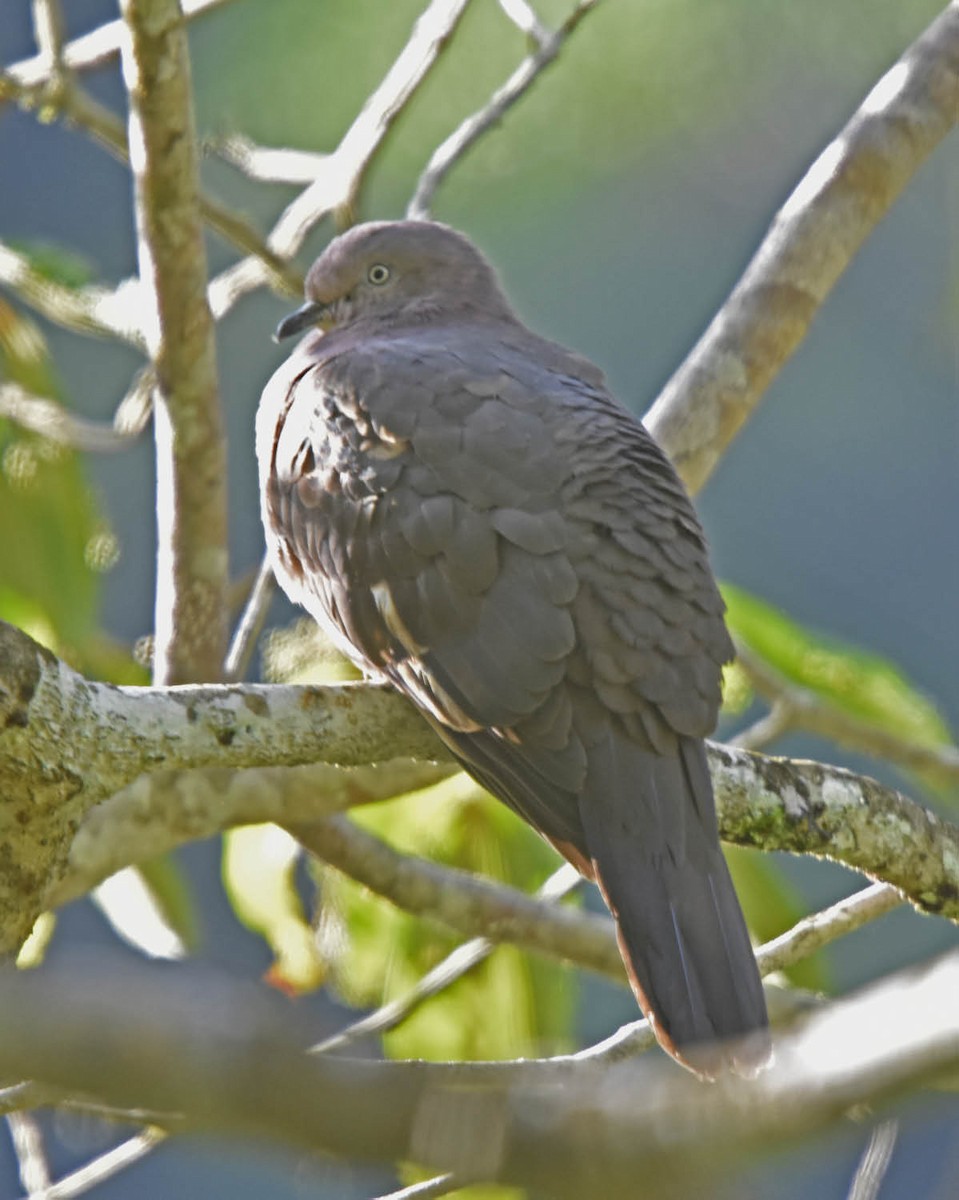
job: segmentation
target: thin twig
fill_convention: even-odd
[[[149,418],[150,408],[142,403],[142,385],[139,380],[117,411],[119,417],[122,413],[128,423],[132,408],[131,396],[137,397],[138,424],[127,423],[121,430],[117,425],[89,420],[72,414],[55,401],[33,395],[15,383],[0,383],[0,415],[50,440],[83,452],[100,453],[113,453],[128,448],[140,434]]]
[[[131,1137],[112,1149],[98,1156],[59,1180],[29,1194],[26,1200],[70,1200],[89,1191],[105,1182],[144,1157],[165,1140],[167,1134],[159,1129],[149,1128]]]
[[[873,1128],[868,1143],[860,1160],[848,1194],[848,1200],[876,1200],[891,1161],[897,1138],[899,1125],[897,1120],[893,1118],[881,1122]]]
[[[497,944],[485,937],[476,937],[457,947],[439,963],[419,978],[414,986],[402,995],[381,1006],[374,1011],[313,1046],[312,1053],[323,1053],[342,1049],[364,1037],[378,1035],[396,1028],[402,1023],[427,1000],[449,987],[490,956]],[[550,901],[562,898],[582,883],[582,877],[567,863],[555,870],[534,895],[537,900]]]
[[[742,749],[756,751],[766,747],[788,732],[794,725],[794,710],[790,704],[784,700],[776,699],[769,712],[730,740],[730,744]]]
[[[281,822],[310,852],[408,912],[423,916],[467,935],[479,934],[494,942],[506,942],[581,964],[620,981],[624,972],[611,922],[604,917],[549,905],[520,892],[463,871],[403,855],[342,817],[332,817],[307,825]]]
[[[145,304],[147,341],[160,384],[155,406],[154,427],[157,450],[157,506],[158,534],[154,674],[156,684],[215,680],[221,672],[226,648],[227,585],[228,581],[225,442],[218,393],[212,316],[206,299],[206,258],[199,202],[198,153],[193,119],[187,40],[177,0],[123,0],[121,10],[131,35],[123,48],[123,71],[130,98],[130,145],[140,147],[134,166],[138,254]]]
[[[123,22],[118,19],[105,23],[67,43],[63,48],[62,59],[65,66],[73,71],[98,67],[118,56],[123,35]],[[8,74],[25,86],[35,86],[43,83],[49,77],[49,60],[41,53],[13,64],[6,68]],[[227,0],[182,0],[183,17],[189,19],[223,4]]]
[[[37,1193],[41,1193],[50,1186],[51,1177],[39,1124],[30,1112],[16,1111],[7,1114],[5,1118],[18,1166],[19,1177],[24,1190],[31,1198]]]
[[[288,148],[274,148],[258,146],[243,134],[234,133],[209,142],[210,149],[250,179],[262,182],[305,185],[314,183],[329,162],[331,155]]]
[[[452,37],[469,0],[432,0],[416,22],[407,43],[333,152],[323,158],[320,174],[282,213],[267,240],[270,251],[285,261],[296,255],[311,230],[331,212],[341,227],[353,222],[362,185],[374,156]],[[227,269],[213,281],[211,291],[215,311],[221,316],[238,298],[265,282],[261,264],[248,258]]]
[[[844,747],[895,763],[901,767],[933,775],[942,782],[955,784],[959,779],[959,748],[951,745],[929,746],[908,739],[855,716],[808,690],[791,683],[738,639],[737,644],[737,660],[754,687],[761,695],[773,701],[773,714],[778,709],[789,717],[785,727],[800,729],[822,736]],[[744,745],[741,734],[736,744]]]
[[[37,57],[45,64],[45,73],[55,81],[64,74],[64,60],[65,38],[63,13],[57,0],[32,0],[32,13],[34,36],[38,51]]]
[[[542,22],[528,0],[499,0],[500,7],[507,17],[535,44],[541,48],[545,46],[553,35],[552,30]]]
[[[433,1200],[437,1197],[448,1195],[452,1191],[462,1186],[453,1173],[445,1173],[427,1180],[416,1183],[376,1198],[376,1200]]]
[[[647,413],[644,424],[669,453],[686,484],[695,492],[705,481],[774,378],[804,338],[812,319],[857,251],[926,158],[959,120],[959,3],[953,0],[870,92],[845,128],[821,153],[781,209],[746,272],[699,341]]]
[[[27,256],[0,242],[0,284],[6,287],[36,311],[58,325],[86,335],[125,341],[142,350],[145,344],[140,316],[139,285],[136,280],[126,280],[113,290],[97,286],[70,288],[52,280],[36,268]]]
[[[572,12],[550,38],[524,60],[503,85],[496,90],[485,106],[469,117],[435,150],[421,176],[407,208],[407,216],[412,219],[429,219],[435,194],[452,167],[461,160],[483,135],[500,122],[506,113],[526,92],[540,74],[555,61],[564,44],[586,15],[595,8],[600,0],[580,0]]]
[[[275,591],[275,580],[268,556],[264,555],[234,634],[224,663],[223,676],[226,681],[236,681],[244,677]]]
[[[123,123],[112,112],[74,84],[68,88],[54,88],[45,77],[36,83],[23,84],[8,72],[0,72],[0,105],[4,100],[13,99],[25,106],[39,109],[44,115],[55,114],[82,128],[112,154],[123,162],[129,162],[126,134]],[[281,293],[294,296],[302,292],[302,276],[297,270],[269,248],[254,227],[223,204],[201,192],[198,200],[202,217],[213,231],[256,261],[259,281],[269,283]]]
[[[904,896],[889,884],[875,883],[839,901],[827,908],[803,918],[782,935],[763,944],[756,952],[760,973],[764,976],[793,965],[807,958],[835,940],[852,932],[869,922],[904,904]]]

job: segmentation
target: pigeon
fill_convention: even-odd
[[[720,845],[704,742],[717,720],[723,666],[733,655],[702,529],[676,470],[642,425],[607,389],[602,372],[585,358],[529,330],[516,315],[487,259],[465,235],[434,221],[396,221],[359,224],[332,241],[306,275],[306,302],[279,325],[276,339],[307,333],[266,385],[258,410],[256,436],[263,524],[275,578],[369,678],[389,682],[413,702],[470,776],[529,823],[599,889],[615,921],[619,946],[634,994],[664,1050],[701,1076],[757,1072],[771,1053],[764,996],[746,925]]]

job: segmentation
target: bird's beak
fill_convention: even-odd
[[[328,306],[319,301],[308,301],[282,320],[277,327],[273,335],[273,340],[277,342],[299,333],[308,327],[317,325],[321,320],[325,310]]]

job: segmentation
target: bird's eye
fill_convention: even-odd
[[[390,277],[390,269],[386,266],[382,264],[374,264],[369,268],[368,277],[369,282],[375,285],[383,285]]]

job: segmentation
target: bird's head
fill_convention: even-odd
[[[277,341],[312,327],[327,331],[364,321],[433,320],[458,312],[473,312],[496,318],[513,316],[491,265],[466,237],[447,226],[422,220],[359,224],[330,243],[308,272],[305,287],[306,302],[282,321],[274,334]]]

